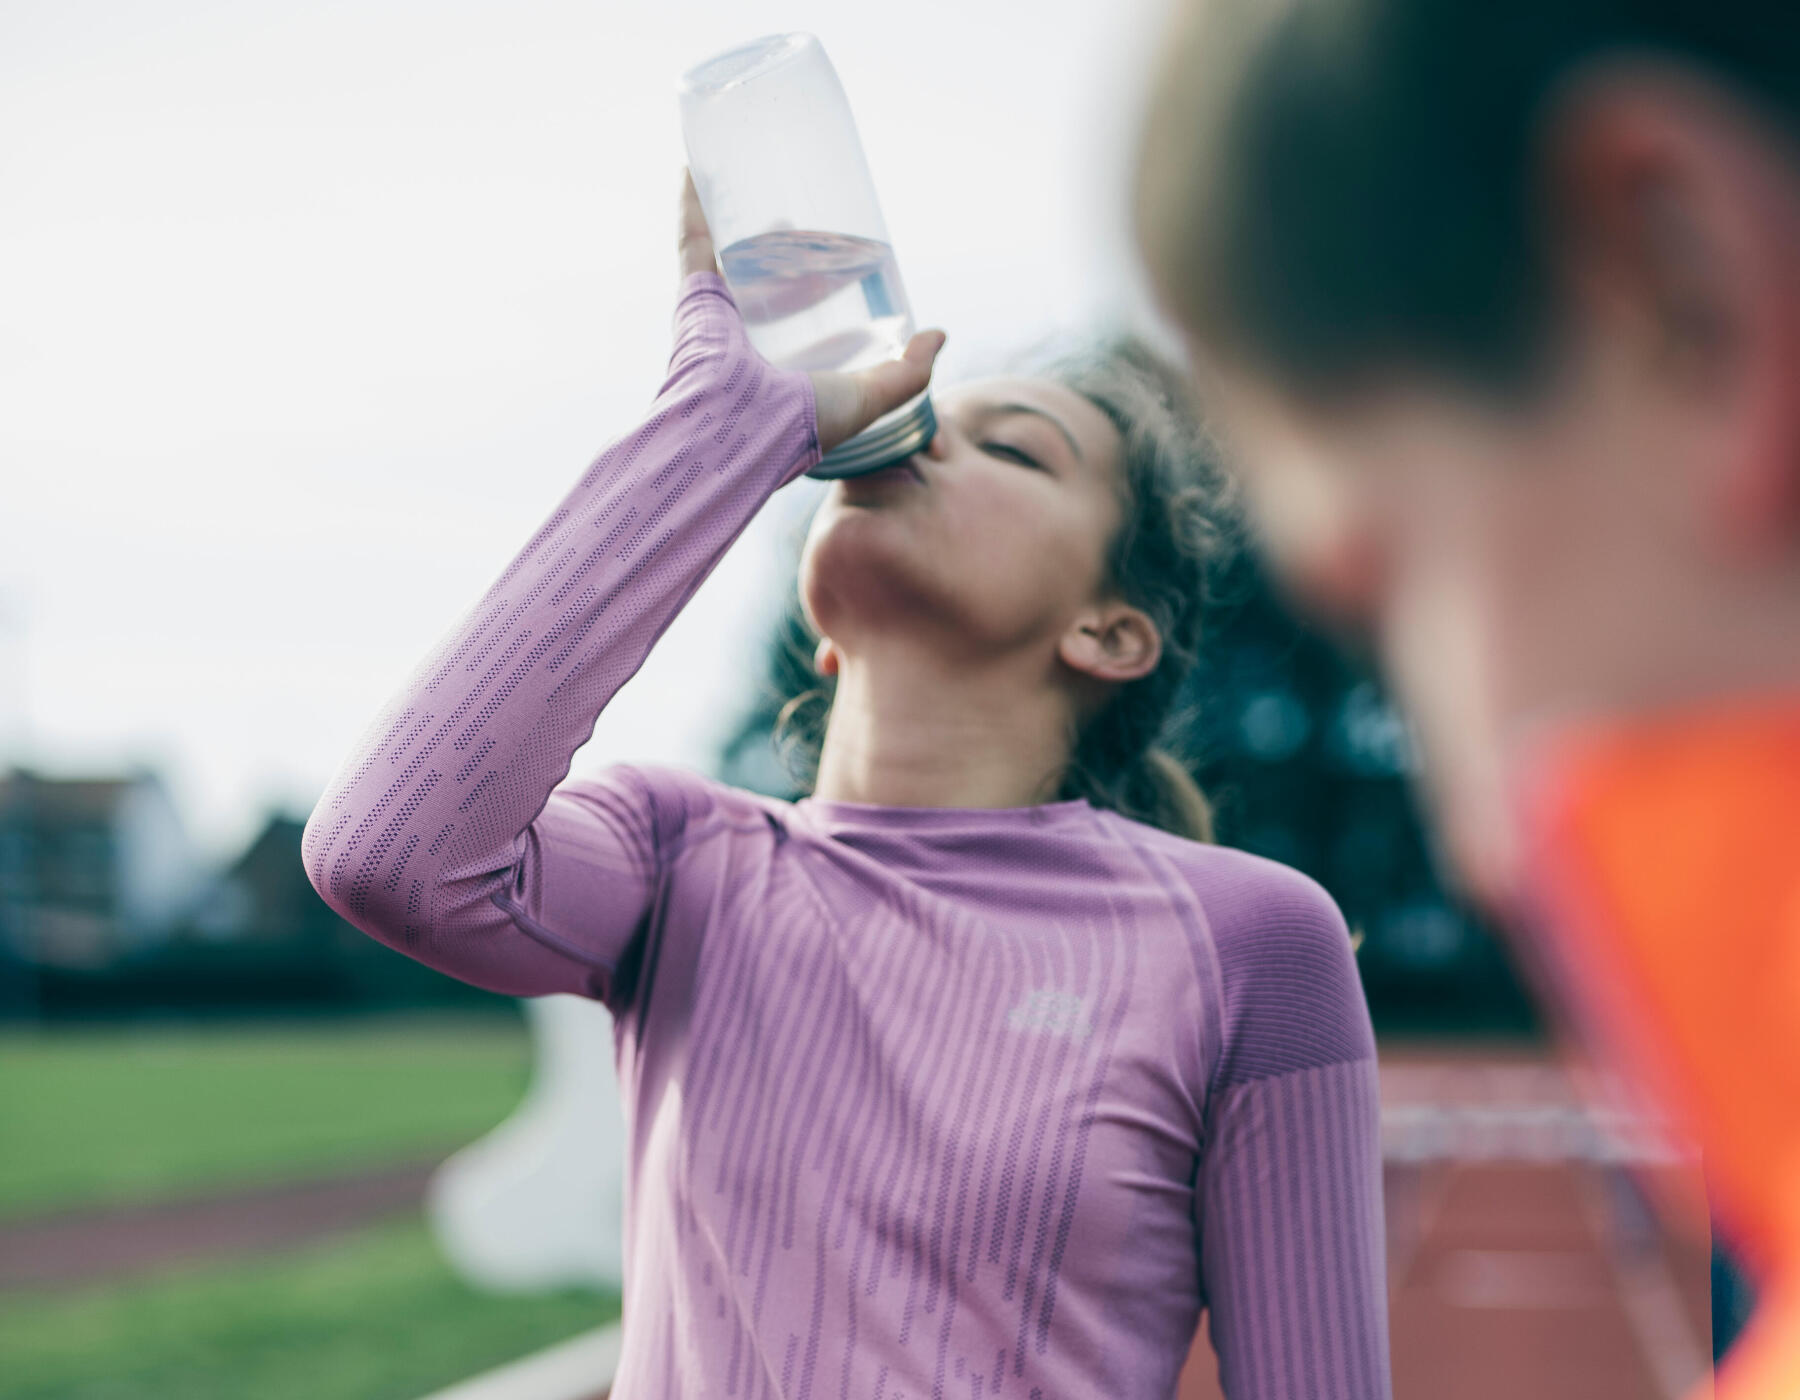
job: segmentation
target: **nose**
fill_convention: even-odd
[[[1358,634],[1367,634],[1380,609],[1385,571],[1380,550],[1368,532],[1346,528],[1314,541],[1303,551],[1295,550],[1286,563],[1290,586],[1305,607],[1328,622]]]
[[[1263,456],[1243,475],[1263,554],[1294,601],[1323,620],[1354,632],[1366,631],[1380,609],[1387,573],[1385,551],[1365,502],[1343,475],[1305,457],[1282,453]]]

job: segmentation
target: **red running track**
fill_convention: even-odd
[[[1391,1346],[1395,1400],[1683,1400],[1710,1378],[1709,1248],[1701,1180],[1695,1161],[1603,1097],[1604,1083],[1578,1068],[1562,1069],[1546,1047],[1382,1044]],[[1181,1383],[1178,1400],[1217,1400],[1221,1395],[1204,1325]]]

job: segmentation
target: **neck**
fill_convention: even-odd
[[[1070,751],[1068,703],[1041,673],[1041,658],[1006,657],[979,666],[963,663],[950,667],[911,646],[887,646],[873,654],[843,656],[813,795],[822,800],[889,806],[995,808],[1033,805],[1053,800]]]

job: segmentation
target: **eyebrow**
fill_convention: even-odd
[[[1041,418],[1053,424],[1064,438],[1077,461],[1085,463],[1084,455],[1067,426],[1055,415],[1043,409],[1020,402],[1007,402],[982,405],[980,411],[990,414],[1026,414]]]

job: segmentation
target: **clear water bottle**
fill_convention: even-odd
[[[724,271],[754,347],[772,364],[795,370],[857,370],[899,355],[914,332],[914,321],[843,87],[815,35],[799,32],[768,36],[717,55],[684,73],[678,88],[688,162]],[[828,479],[878,470],[923,449],[936,429],[929,394],[921,394],[827,454],[810,474]]]

